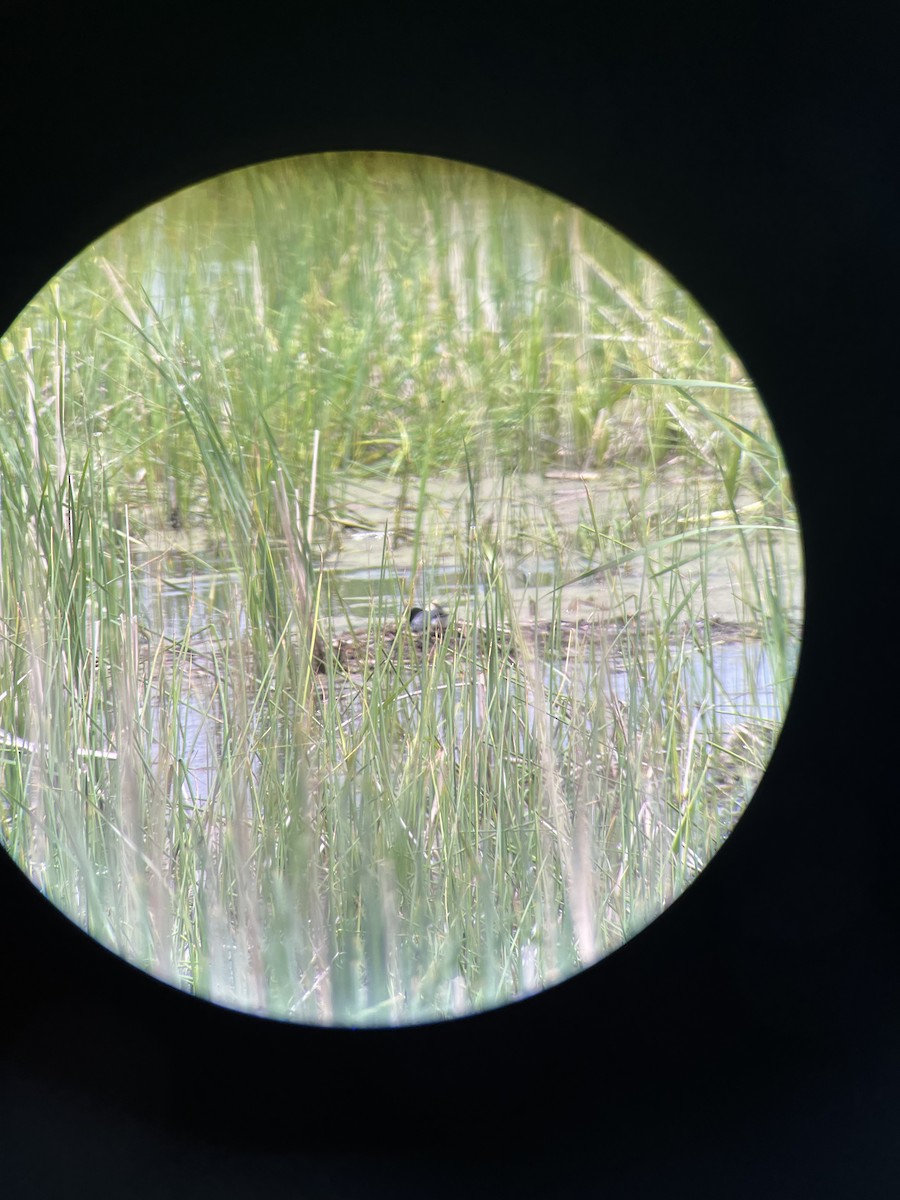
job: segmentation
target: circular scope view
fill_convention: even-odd
[[[662,268],[594,217],[522,182],[440,159],[350,152],[279,161],[213,179],[144,210],[94,243],[52,279],[0,340],[0,842],[43,895],[106,947],[160,979],[223,1005],[303,1024],[352,1026],[413,1024],[464,1015],[536,992],[601,959],[652,920],[700,873],[738,821],[766,768],[786,713],[799,650],[803,604],[802,544],[785,461],[752,380],[713,322]]]

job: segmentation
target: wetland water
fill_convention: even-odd
[[[758,639],[741,639],[734,627],[722,627],[714,633],[707,655],[689,647],[681,656],[678,687],[692,717],[696,714],[701,731],[712,725],[727,732],[746,721],[778,724],[783,718],[785,693],[791,682],[777,677],[768,652]],[[198,651],[186,686],[180,689],[173,717],[179,732],[185,788],[183,800],[190,804],[203,803],[214,790],[222,749],[221,693],[213,689],[214,668],[204,664],[204,649]],[[203,604],[195,590],[189,598],[180,587],[162,598],[167,608],[165,635],[179,644],[186,643],[185,634],[192,619],[202,616]],[[631,675],[625,666],[611,666],[604,671],[608,701],[626,702],[631,696]],[[571,660],[544,658],[540,668],[545,686],[559,690],[560,676],[572,671]],[[756,779],[749,778],[736,799],[743,804],[748,798]],[[154,726],[158,726],[160,699],[150,702]],[[208,648],[210,644],[203,635],[195,643]],[[468,685],[462,678],[454,685],[459,689]],[[791,655],[795,664],[799,643]],[[202,621],[208,634],[209,622]]]
[[[601,569],[564,585],[562,604],[555,596],[561,567],[535,551],[507,556],[508,593],[525,639],[540,625],[544,648],[533,652],[543,687],[555,700],[558,720],[568,695],[601,688],[604,712],[628,703],[638,706],[660,687],[660,671],[675,672],[671,690],[698,731],[728,736],[745,723],[777,726],[783,721],[799,651],[799,636],[791,637],[786,662],[775,663],[762,639],[740,622],[739,569],[734,543],[724,536],[722,553],[713,553],[703,562],[708,621],[679,626],[660,665],[650,655],[643,667],[646,682],[635,685],[633,664],[623,660],[640,636],[641,607],[653,606],[655,598],[647,588],[645,559]],[[217,658],[230,638],[248,633],[239,580],[223,554],[199,554],[160,544],[157,553],[140,555],[135,564],[136,602],[148,648],[168,645],[186,686],[156,692],[150,702],[154,728],[159,726],[161,704],[174,703],[171,719],[179,732],[184,802],[201,803],[213,792],[222,750],[223,704],[227,702]],[[410,603],[437,600],[456,614],[478,614],[485,588],[468,580],[451,553],[430,555],[429,565],[413,577],[410,532],[394,537],[385,531],[397,522],[394,496],[375,497],[350,488],[351,501],[342,508],[341,535],[322,562],[322,629],[328,640],[355,637],[364,642],[372,630],[401,625]],[[362,670],[356,679],[343,680],[342,718],[348,728],[359,720],[364,679]],[[557,513],[584,497],[585,482],[555,481],[549,494]],[[573,654],[554,642],[553,629],[581,630],[582,654]],[[748,799],[757,780],[751,771],[727,806],[732,814]],[[547,483],[533,480],[530,494],[546,504]],[[786,548],[791,571],[800,575],[795,546]],[[463,673],[448,685],[462,689],[469,684]],[[682,581],[692,567],[680,563]],[[614,620],[612,610],[629,614]],[[479,500],[482,513],[489,494]],[[357,515],[364,506],[368,521]]]

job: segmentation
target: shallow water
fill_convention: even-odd
[[[765,646],[758,638],[741,636],[737,626],[724,626],[706,647],[693,636],[671,646],[668,664],[651,663],[645,689],[617,650],[598,668],[596,647],[584,659],[537,657],[538,676],[557,708],[573,695],[585,701],[585,691],[603,689],[603,705],[640,704],[661,689],[657,671],[676,672],[674,687],[686,724],[693,722],[702,733],[723,736],[746,722],[779,723],[786,709],[800,641],[793,643],[787,678],[778,678]],[[161,561],[158,556],[147,560],[137,572],[139,612],[149,628],[180,646],[188,639],[193,647],[207,647],[213,657],[237,628],[244,634],[248,623],[239,602],[240,586],[235,573],[224,569],[197,570],[195,558],[174,552]],[[206,654],[200,649],[192,667],[183,667],[177,696],[165,698],[174,710],[163,715],[158,690],[151,697],[150,712],[155,739],[166,714],[178,731],[179,757],[185,780],[184,800],[194,806],[212,794],[221,755],[222,693],[216,688]],[[325,593],[340,596],[340,608],[332,612],[331,633],[343,633],[350,627],[363,635],[371,619],[381,623],[402,620],[404,600],[396,594],[396,580],[385,586],[382,568],[355,564],[344,568],[332,567],[324,586]],[[479,600],[474,591],[464,592],[457,569],[436,565],[429,571],[430,594],[452,600],[463,609]],[[348,723],[359,719],[361,680],[348,684],[338,710]],[[554,578],[549,568],[534,581],[536,595],[549,588]],[[541,611],[521,589],[519,596],[524,608]],[[595,612],[595,607],[573,603],[574,612]]]

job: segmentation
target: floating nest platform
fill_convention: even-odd
[[[406,626],[387,625],[380,631],[370,629],[364,637],[350,632],[341,634],[332,640],[331,648],[335,663],[344,671],[351,674],[365,673],[373,669],[379,662],[414,666],[441,656],[456,658],[471,652],[486,660],[493,656],[503,661],[513,661],[515,657],[515,646],[512,636],[504,631],[493,637],[477,627],[468,628],[460,623],[444,628],[437,627],[418,634]],[[317,665],[321,673],[327,671],[328,664],[320,658]]]
[[[415,633],[406,626],[386,625],[380,631],[371,629],[361,636],[351,632],[343,633],[332,639],[331,650],[335,664],[347,674],[369,673],[379,662],[403,663],[413,666],[440,656],[457,659],[472,655],[484,662],[494,658],[502,664],[516,663],[522,651],[532,650],[539,657],[565,658],[593,647],[613,656],[621,656],[625,639],[641,635],[639,619],[607,621],[588,619],[583,621],[574,620],[521,622],[516,630],[489,631],[460,623],[451,624],[445,629],[433,627],[423,633]],[[748,629],[737,622],[696,622],[693,634],[720,643],[739,641],[750,635]],[[316,664],[319,674],[328,672],[327,653],[319,653]],[[681,633],[687,633],[691,628],[686,622]]]
[[[321,684],[332,674],[367,677],[379,666],[418,669],[425,663],[439,659],[465,667],[466,662],[494,663],[505,669],[525,658],[563,662],[585,655],[599,655],[612,665],[621,664],[629,649],[642,635],[642,619],[599,620],[595,619],[521,622],[515,629],[488,630],[458,622],[416,633],[405,623],[338,633],[329,642],[320,634],[316,636],[312,664]],[[176,673],[200,686],[205,678],[211,684],[222,677],[222,648],[205,641],[183,644],[164,637],[161,644],[145,633],[139,656],[140,673],[145,679],[153,675],[163,679]],[[736,642],[754,636],[753,630],[737,623],[715,621],[681,625],[673,634],[693,637],[695,644]],[[297,645],[284,647],[287,654],[300,650]],[[245,662],[252,662],[252,652],[247,645]]]

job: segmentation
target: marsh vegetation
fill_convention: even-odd
[[[44,894],[103,943],[161,978],[226,1004],[308,1023],[394,1024],[465,1013],[534,991],[599,959],[650,920],[700,872],[738,820],[768,762],[790,698],[803,611],[800,539],[784,462],[762,405],[736,356],[696,303],[659,268],[595,219],[521,183],[437,160],[361,154],[279,162],[212,181],[150,208],[87,249],[38,295],[0,343],[0,832],[5,848]],[[448,629],[416,634],[407,614],[435,598],[448,610]]]

